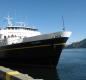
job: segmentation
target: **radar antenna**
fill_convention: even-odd
[[[62,30],[65,31],[64,19],[62,15],[62,25],[63,23],[62,28],[63,26]]]
[[[6,18],[8,23],[9,24],[7,25],[12,27],[13,25],[11,20],[13,19],[8,15]]]

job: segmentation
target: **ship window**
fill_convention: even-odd
[[[6,39],[6,36],[3,37]]]
[[[14,35],[11,35],[11,37],[14,37]]]
[[[12,30],[15,28],[13,27],[9,28]]]

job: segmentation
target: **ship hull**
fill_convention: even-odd
[[[5,64],[10,64],[8,65],[15,64],[20,65],[24,64],[22,65],[27,65],[28,67],[28,65],[32,67],[38,67],[36,66],[43,67],[56,67],[56,66],[58,63],[61,52],[64,47],[65,44],[68,38],[69,37],[61,37],[59,38],[55,38],[51,39],[43,40],[28,42],[21,43],[9,45],[1,47],[0,48],[0,64],[4,65]]]

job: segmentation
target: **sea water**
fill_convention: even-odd
[[[7,67],[11,69],[16,70],[22,73],[27,74],[35,79],[51,80],[86,80],[86,48],[84,49],[64,49],[61,54],[58,65],[57,66],[55,69],[47,68],[39,68],[41,67],[37,68],[32,68],[28,66],[25,67],[24,65],[21,66],[17,65],[19,66],[11,65],[6,65],[8,63],[4,64],[7,66],[4,67]]]
[[[59,62],[57,66],[57,72],[58,80],[86,80],[86,48],[82,49],[64,49],[61,54]]]

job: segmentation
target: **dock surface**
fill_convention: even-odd
[[[12,70],[9,68],[3,67],[5,66],[0,66],[0,80],[45,80],[43,79],[35,79],[28,75],[29,74],[24,74],[14,70]]]

